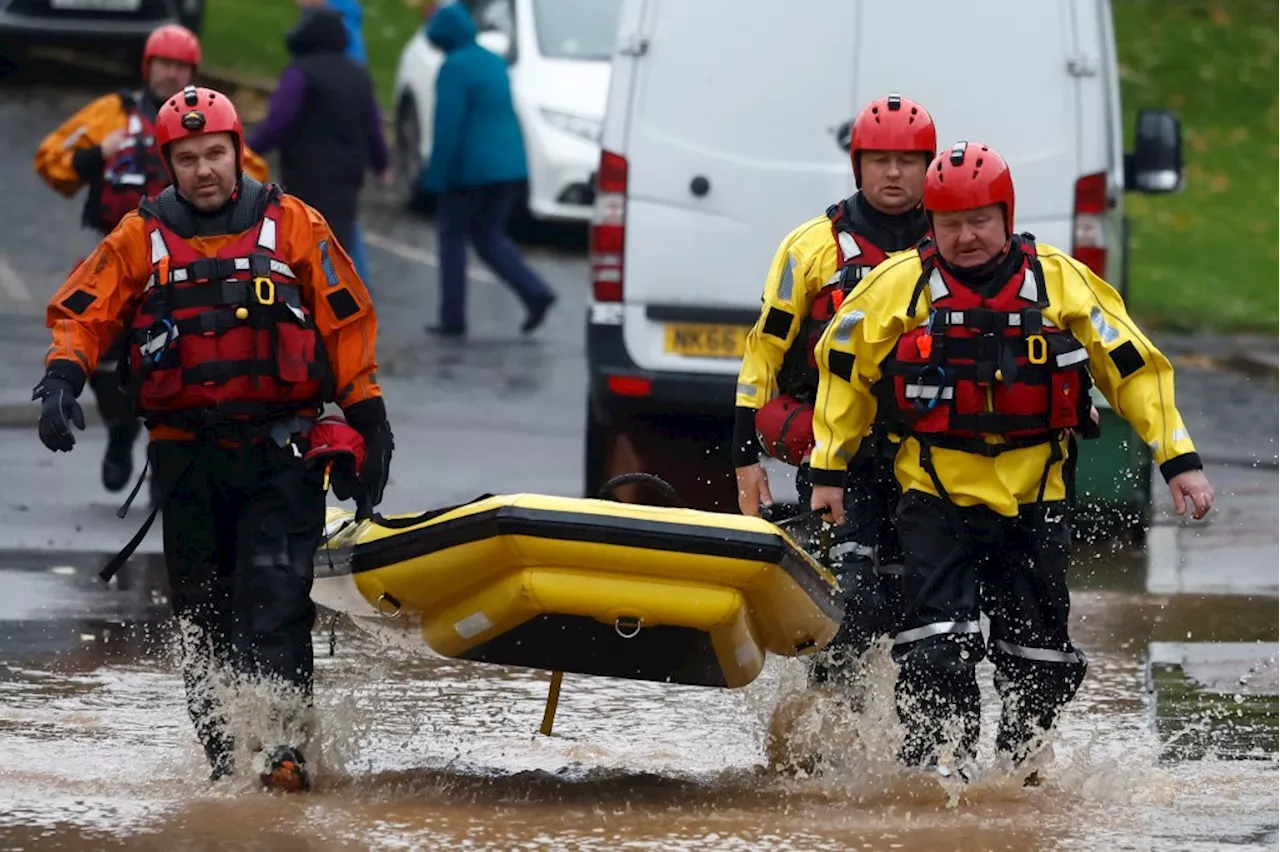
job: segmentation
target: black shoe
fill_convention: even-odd
[[[543,322],[550,308],[554,305],[557,300],[555,296],[551,296],[546,299],[535,304],[529,307],[526,318],[521,327],[521,332],[527,334],[538,328]]]
[[[108,427],[109,434],[108,443],[102,463],[101,475],[104,487],[110,492],[118,492],[124,489],[132,477],[133,469],[133,447],[140,430],[136,420],[125,423],[114,424]]]
[[[448,326],[442,324],[438,325],[429,325],[424,327],[427,334],[432,335],[449,338],[461,338],[466,336],[467,332],[466,326]]]
[[[311,790],[311,779],[304,758],[298,749],[288,746],[279,746],[268,756],[265,769],[259,778],[265,787],[286,792],[303,792]]]

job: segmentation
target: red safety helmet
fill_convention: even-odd
[[[769,456],[794,466],[800,465],[811,452],[814,445],[813,421],[814,407],[788,395],[778,395],[757,411],[754,422],[758,441],[763,449]]]
[[[144,80],[149,77],[150,62],[154,58],[162,58],[187,63],[195,68],[199,65],[201,58],[201,46],[198,38],[194,32],[179,24],[166,24],[152,31],[145,43],[142,58],[142,72]]]
[[[1015,195],[1010,169],[1001,155],[987,146],[976,142],[959,141],[935,157],[927,172],[924,193],[924,208],[927,213],[969,210],[995,204],[1004,206],[1006,232],[1011,236],[1014,232]]]
[[[861,187],[859,153],[870,150],[913,151],[923,152],[931,159],[937,151],[936,129],[931,115],[922,106],[910,99],[895,93],[868,103],[856,117],[851,130],[850,155],[857,187]]]
[[[156,141],[171,176],[173,175],[167,148],[173,141],[194,136],[226,132],[232,135],[237,157],[237,173],[240,168],[241,151],[244,145],[242,124],[235,107],[227,96],[213,89],[189,85],[165,102],[156,119]]]

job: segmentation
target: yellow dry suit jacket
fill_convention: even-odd
[[[1113,408],[1149,444],[1166,480],[1181,472],[1202,467],[1174,401],[1173,369],[1167,358],[1138,329],[1117,292],[1083,264],[1053,246],[1037,243],[1049,304],[1042,312],[1046,322],[1070,331],[1086,348],[1091,377]],[[844,470],[877,414],[877,399],[872,386],[881,378],[882,362],[895,351],[899,337],[925,322],[929,314],[929,288],[925,288],[913,318],[906,313],[922,268],[919,252],[913,249],[890,258],[872,271],[846,299],[818,344],[819,389],[813,425],[817,443],[811,457],[814,484],[843,485]],[[932,449],[933,463],[947,496],[959,506],[983,505],[1004,516],[1017,516],[1020,506],[1035,502],[1053,447],[1047,443],[1010,450],[992,457],[937,447]],[[914,438],[906,437],[896,455],[895,472],[901,488],[938,496],[933,481],[920,464],[920,446]],[[1043,500],[1066,499],[1061,461],[1050,467]],[[828,367],[833,351],[853,356],[853,369],[847,381]]]

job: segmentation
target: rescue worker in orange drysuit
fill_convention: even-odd
[[[873,420],[883,422],[901,436],[894,469],[903,494],[895,515],[904,559],[902,614],[892,652],[899,665],[898,712],[906,729],[903,761],[971,779],[979,729],[979,691],[974,668],[989,654],[1003,706],[996,743],[1000,757],[1032,784],[1051,753],[1044,738],[1083,680],[1087,660],[1068,635],[1069,595],[1066,581],[1071,540],[1065,461],[1073,432],[1091,431],[1089,387],[1094,383],[1152,449],[1180,515],[1189,503],[1197,520],[1209,512],[1214,495],[1174,401],[1173,368],[1130,318],[1119,294],[1080,261],[1015,229],[1014,188],[1009,167],[995,149],[962,141],[938,155],[929,166],[923,196],[934,239],[879,266],[841,307],[818,345],[819,387],[814,425],[812,508],[841,520],[845,471]],[[983,641],[980,613],[990,617],[990,641]]]
[[[105,236],[146,197],[155,195],[170,182],[156,144],[154,122],[160,104],[192,82],[202,56],[198,36],[181,25],[169,24],[156,28],[145,41],[142,62],[142,88],[103,95],[80,110],[44,139],[34,157],[34,171],[53,189],[68,199],[87,186],[81,223]],[[120,340],[106,353],[88,380],[109,435],[101,473],[104,486],[114,493],[125,488],[133,472],[133,446],[142,426],[118,381],[117,364],[124,351]],[[258,180],[266,180],[268,168],[259,157],[245,150],[245,171]]]
[[[183,629],[184,673],[191,715],[217,780],[233,772],[233,743],[217,683],[232,669],[243,686],[266,686],[284,692],[275,703],[281,740],[263,739],[258,772],[266,785],[294,790],[311,785],[295,721],[307,716],[313,684],[311,584],[325,516],[324,475],[303,456],[313,450],[309,433],[325,402],[341,405],[348,446],[359,444],[364,456],[356,481],[343,487],[370,509],[381,500],[394,444],[375,370],[376,317],[367,291],[321,215],[275,185],[264,185],[241,173],[243,128],[231,100],[214,90],[189,86],[161,106],[156,122],[156,142],[174,183],[125,217],[53,296],[46,311],[53,342],[35,396],[42,400],[39,437],[53,451],[70,451],[76,442],[70,424],[84,428],[77,397],[109,345],[126,333],[127,386],[150,431],[149,461],[161,495],[135,545],[162,508],[164,550],[173,607]]]
[[[866,274],[893,254],[911,248],[927,235],[928,223],[921,207],[925,169],[936,150],[936,130],[928,111],[910,99],[893,94],[865,105],[851,128],[850,154],[857,193],[789,233],[776,254],[766,287],[762,314],[747,338],[737,391],[733,455],[742,513],[755,516],[773,503],[767,476],[759,460],[760,451],[799,468],[796,482],[802,505],[808,506],[810,493],[808,458],[813,446],[812,418],[819,377],[813,350],[831,317]],[[900,559],[891,516],[899,494],[890,468],[893,448],[880,428],[873,427],[862,453],[848,462],[846,497],[849,521],[834,534],[830,557],[842,587],[846,614],[837,637],[814,660],[810,678],[822,684],[837,675],[857,683],[859,669],[855,664],[877,636],[892,630]]]

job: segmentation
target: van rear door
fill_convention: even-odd
[[[850,0],[806,0],[794,12],[785,6],[768,9],[734,0],[647,0],[642,28],[648,46],[633,67],[624,152],[628,171],[623,298],[625,347],[636,365],[650,370],[737,373],[740,352],[732,345],[755,319],[772,255],[787,232],[853,191],[851,170],[838,136],[854,115],[854,49],[857,8]]]
[[[1081,174],[1078,96],[1069,65],[1076,53],[1073,8],[1076,0],[983,0],[976,13],[944,0],[897,0],[891,3],[862,0],[857,5],[857,31],[867,34],[882,33],[882,38],[863,37],[856,55],[856,101],[861,104],[892,90],[921,102],[936,120],[940,150],[959,140],[979,141],[999,151],[1010,165],[1016,186],[1016,228],[1070,251],[1075,179]]]

